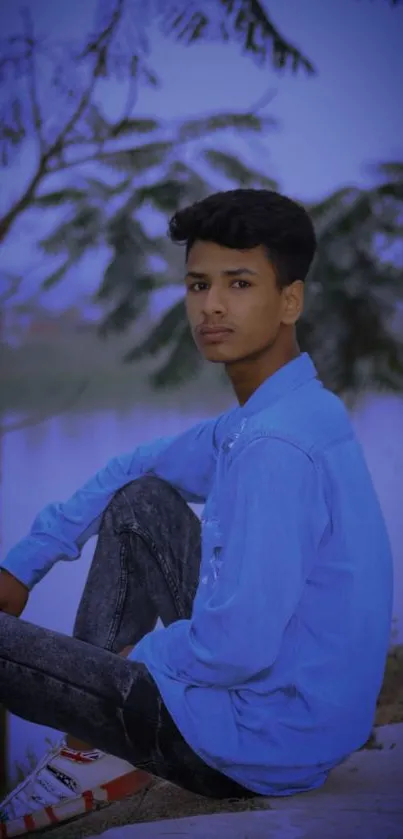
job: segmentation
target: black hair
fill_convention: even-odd
[[[274,191],[249,189],[237,189],[229,191],[215,193],[175,213],[169,222],[169,234],[171,241],[186,245],[186,259],[193,244],[198,240],[212,242],[226,247],[240,250],[251,249],[260,245],[264,246],[268,257],[274,268],[279,287],[284,287],[297,280],[305,280],[316,250],[316,239],[313,224],[306,210],[296,202]]]

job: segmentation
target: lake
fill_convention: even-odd
[[[155,406],[130,407],[84,414],[67,414],[56,417],[33,427],[7,434],[3,442],[2,530],[3,538],[2,554],[27,533],[37,512],[50,501],[64,500],[111,457],[158,436],[176,434],[215,412],[190,408],[179,412],[174,406],[159,408]],[[364,449],[385,516],[393,549],[395,568],[395,639],[403,643],[403,400],[396,397],[367,398],[354,414],[353,420]],[[71,634],[75,614],[94,548],[94,539],[85,546],[81,560],[69,563],[59,563],[32,594],[24,617],[31,622]],[[9,748],[10,770],[18,762],[23,764],[28,750],[40,756],[47,737],[54,739],[54,731],[11,717]]]

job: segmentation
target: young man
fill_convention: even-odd
[[[35,520],[30,534],[6,556],[0,580],[0,703],[26,719],[70,733],[2,805],[3,837],[65,818],[136,789],[149,781],[145,771],[208,796],[288,795],[321,786],[333,767],[365,743],[371,731],[390,637],[392,586],[392,560],[386,529],[365,461],[342,402],[321,385],[310,357],[299,352],[295,327],[303,309],[304,282],[316,249],[312,222],[302,207],[273,191],[238,190],[214,195],[176,214],[170,222],[171,239],[186,244],[186,307],[195,342],[208,361],[224,364],[239,403],[236,408],[175,438],[159,440],[113,460],[64,504],[50,504]],[[59,559],[77,559],[84,541],[98,532],[98,542],[71,639],[18,620],[30,591]],[[206,502],[201,526],[186,502]],[[158,616],[165,628],[153,633]]]

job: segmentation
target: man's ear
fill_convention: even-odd
[[[292,325],[296,323],[302,314],[304,305],[304,283],[298,280],[283,289],[283,305],[282,322],[286,325]]]

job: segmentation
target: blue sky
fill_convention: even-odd
[[[276,92],[266,112],[279,119],[280,128],[266,137],[258,164],[278,180],[283,191],[302,200],[315,200],[341,185],[369,182],[368,163],[403,158],[403,66],[402,61],[403,5],[393,9],[386,0],[268,0],[266,4],[280,30],[309,56],[318,69],[317,76],[277,74],[270,68],[258,68],[233,45],[208,44],[185,48],[167,39],[153,26],[150,31],[153,65],[163,80],[163,86],[157,92],[145,87],[139,91],[136,112],[165,118],[196,115],[210,111],[247,109],[270,88]],[[51,33],[56,39],[68,36],[78,37],[90,27],[95,0],[69,0],[68,4],[49,0],[26,0],[40,31]],[[19,224],[3,251],[0,268],[13,268],[26,272],[32,284],[41,273],[32,245],[39,232],[31,220]],[[17,195],[29,173],[32,162],[32,149],[26,150],[3,177],[2,206]],[[81,293],[83,276],[79,270],[49,298],[63,303]],[[114,83],[103,86],[102,104],[110,114],[122,102],[125,86]],[[0,0],[0,18],[4,32],[15,29],[19,3]],[[93,262],[86,274],[98,275],[101,266]],[[145,4],[133,2],[134,16]]]

